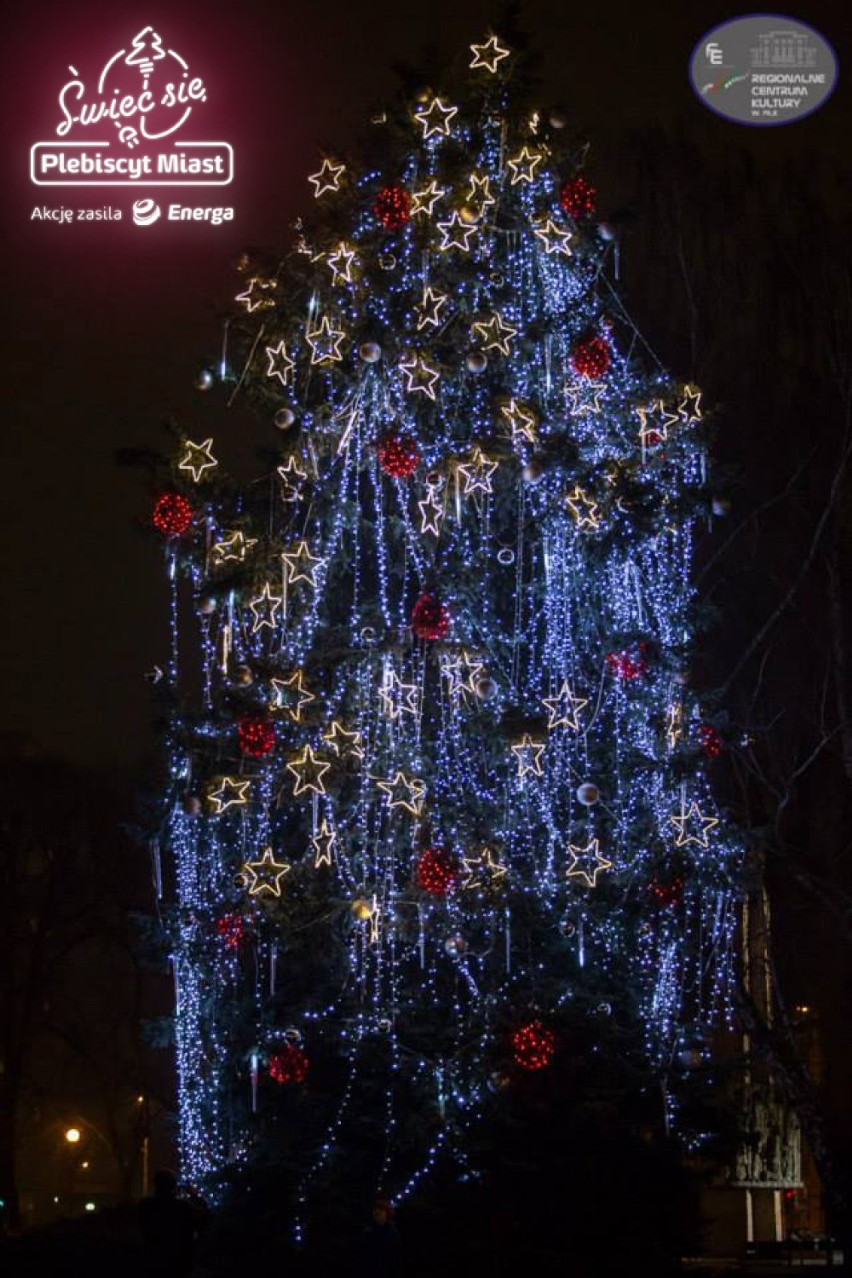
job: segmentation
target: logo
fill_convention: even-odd
[[[192,74],[183,56],[165,45],[162,36],[150,26],[139,31],[128,44],[109,57],[94,80],[89,81],[71,65],[71,78],[59,89],[55,139],[34,143],[30,153],[30,177],[37,186],[218,186],[231,184],[234,171],[233,149],[227,141],[200,140],[187,135],[209,99],[204,79]]]
[[[149,226],[156,222],[161,216],[161,211],[159,205],[151,198],[145,198],[135,202],[132,208],[133,221],[136,225],[143,226]]]
[[[744,124],[770,126],[790,123],[810,115],[825,103],[835,88],[837,79],[837,61],[832,47],[823,36],[805,23],[775,14],[758,14],[730,20],[708,31],[695,46],[690,59],[689,73],[693,89],[706,106],[725,119]]]

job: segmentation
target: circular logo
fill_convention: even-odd
[[[806,23],[776,14],[753,14],[725,22],[707,32],[695,46],[690,59],[689,71],[691,84],[698,97],[715,113],[734,122],[758,126],[769,126],[792,123],[811,114],[824,104],[835,88],[838,74],[836,55],[826,39]]]
[[[147,226],[152,224],[160,218],[161,214],[161,210],[157,203],[150,197],[136,201],[133,205],[132,211],[135,224],[141,226]]]

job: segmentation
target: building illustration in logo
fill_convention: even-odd
[[[807,34],[790,30],[785,31],[772,31],[758,36],[758,45],[750,50],[751,56],[751,64],[753,68],[813,68],[817,61],[817,51]]]
[[[207,89],[202,78],[192,74],[186,60],[167,45],[160,34],[147,25],[107,60],[91,88],[73,65],[71,75],[58,94],[59,119],[55,131],[58,140],[38,142],[31,147],[30,176],[36,185],[85,186],[221,186],[233,181],[234,161],[232,146],[224,141],[190,140],[185,129],[207,101]]]

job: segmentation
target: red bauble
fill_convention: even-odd
[[[610,347],[605,338],[599,335],[595,335],[581,339],[571,349],[571,364],[574,371],[578,376],[594,380],[599,379],[605,375],[610,365],[611,359]]]
[[[277,1052],[268,1058],[268,1072],[273,1081],[280,1084],[301,1083],[307,1078],[310,1062],[306,1054],[301,1048],[294,1044],[284,1043]]]
[[[152,521],[155,527],[160,533],[169,538],[177,538],[183,536],[188,530],[194,518],[194,510],[190,502],[181,494],[174,492],[166,492],[156,500],[152,514]]]
[[[698,730],[698,735],[701,746],[705,754],[710,758],[716,758],[721,754],[723,747],[722,739],[720,735],[714,727],[710,725],[701,725]]]
[[[425,640],[440,640],[445,638],[449,632],[451,619],[449,611],[435,595],[425,593],[417,600],[412,613],[411,623],[413,632],[417,638]]]
[[[237,914],[225,914],[216,920],[215,928],[218,935],[222,940],[227,949],[238,950],[244,938],[244,920],[242,916]]]
[[[383,436],[376,447],[380,468],[391,477],[405,479],[411,476],[418,466],[420,459],[420,452],[416,442],[409,434],[393,431]]]
[[[241,751],[252,758],[261,758],[270,753],[275,744],[275,732],[273,724],[267,719],[246,717],[240,721],[238,727],[238,740]]]
[[[671,908],[681,903],[683,891],[683,880],[676,876],[670,878],[654,879],[650,886],[651,895],[656,904],[663,908]]]
[[[576,220],[594,214],[595,204],[596,188],[590,185],[580,174],[565,182],[561,188],[559,198],[560,205],[567,214]]]
[[[455,860],[450,853],[440,847],[429,847],[422,852],[416,861],[416,884],[423,890],[435,896],[444,896],[453,888],[458,878],[458,870]]]
[[[552,1061],[556,1048],[555,1033],[536,1020],[522,1026],[513,1033],[512,1042],[515,1063],[523,1070],[532,1072],[546,1068]]]
[[[386,230],[397,231],[403,228],[410,220],[411,212],[411,198],[409,192],[403,187],[396,185],[391,185],[384,188],[379,192],[373,207],[374,214]]]
[[[641,643],[632,648],[607,654],[605,659],[607,667],[615,676],[624,681],[631,681],[641,677],[647,673],[648,667],[644,654],[647,650],[647,644]]]

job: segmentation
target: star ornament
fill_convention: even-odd
[[[683,398],[678,405],[678,412],[685,425],[689,426],[702,420],[703,415],[701,408],[702,393],[698,387],[692,384],[686,384],[682,389]]]
[[[545,743],[535,742],[528,734],[524,734],[522,740],[511,747],[512,752],[516,755],[518,763],[518,777],[522,778],[528,774],[539,776],[543,775],[543,768],[541,762],[541,757],[545,749]]]
[[[565,497],[565,503],[579,530],[589,532],[597,530],[600,525],[600,517],[597,503],[590,499],[577,484],[572,492]]]
[[[346,167],[342,164],[336,165],[331,159],[325,158],[321,168],[316,174],[309,176],[308,181],[314,185],[314,197],[318,199],[327,192],[338,192],[342,176]]]
[[[440,98],[436,97],[431,102],[427,108],[419,107],[415,112],[415,118],[423,129],[423,141],[435,136],[450,136],[450,124],[458,112],[458,108],[444,103]]]
[[[534,233],[544,246],[547,255],[558,254],[569,257],[573,255],[570,246],[570,242],[574,238],[572,233],[559,227],[553,220],[548,218],[547,220],[541,220],[534,225]]]
[[[440,376],[438,371],[428,366],[422,357],[412,355],[401,361],[400,368],[406,383],[405,388],[406,392],[413,394],[422,394],[433,401],[436,399],[435,388]]]
[[[281,497],[284,502],[294,502],[298,500],[301,494],[301,486],[307,479],[307,474],[299,465],[295,457],[291,455],[287,460],[285,464],[275,469],[281,483]]]
[[[579,732],[578,714],[588,703],[588,699],[579,698],[573,694],[566,679],[556,696],[542,699],[542,703],[549,712],[548,729],[566,727]]]
[[[216,815],[219,815],[232,807],[247,806],[250,781],[239,781],[229,776],[224,776],[218,787],[210,791],[208,797]]]
[[[508,422],[511,428],[512,442],[516,445],[523,442],[527,442],[534,445],[537,441],[537,417],[524,402],[512,398],[508,404],[501,405],[501,414]]]
[[[333,720],[330,726],[322,737],[323,743],[340,759],[354,758],[359,760],[363,760],[363,738],[361,733],[354,730],[349,732],[338,720]]]
[[[265,347],[265,353],[268,359],[267,378],[277,377],[282,386],[287,386],[293,375],[295,368],[295,361],[288,355],[285,341],[281,339],[276,346]]]
[[[329,317],[324,316],[318,329],[306,332],[306,339],[311,348],[311,364],[316,365],[325,365],[342,361],[340,346],[345,336],[342,330],[333,329]]]
[[[468,191],[466,197],[468,203],[478,205],[479,215],[483,216],[487,209],[495,205],[496,201],[491,192],[490,176],[474,172],[470,175]]]
[[[417,714],[418,689],[416,685],[403,684],[396,672],[392,670],[386,673],[379,691],[379,696],[382,713],[392,721],[396,721],[405,713]]]
[[[433,178],[422,191],[412,192],[411,217],[423,214],[431,217],[435,205],[438,200],[447,194],[447,188],[439,188],[436,182]]]
[[[567,867],[566,874],[568,879],[576,878],[582,880],[588,888],[596,887],[598,875],[612,868],[612,863],[601,855],[599,849],[599,839],[592,838],[584,849],[569,843],[568,850],[571,859]]]
[[[509,343],[517,334],[518,330],[505,323],[500,313],[495,313],[487,322],[480,321],[473,324],[472,332],[480,338],[483,351],[497,350],[501,354],[505,356],[509,355]]]
[[[338,835],[329,826],[327,820],[323,818],[318,835],[312,837],[311,842],[315,853],[314,868],[319,868],[324,865],[331,867]]]
[[[484,846],[474,855],[461,858],[462,879],[460,884],[461,890],[494,890],[504,886],[503,881],[507,874],[507,867],[495,859],[492,849]]]
[[[398,771],[393,778],[385,780],[377,780],[377,787],[387,796],[389,809],[402,808],[417,817],[420,813],[426,790],[425,785],[416,777],[407,777],[402,771]]]
[[[486,42],[479,45],[473,44],[469,47],[474,56],[469,65],[471,69],[482,69],[492,74],[496,73],[499,63],[510,55],[510,49],[500,44],[497,36],[492,34]]]
[[[270,309],[274,304],[272,293],[275,287],[275,281],[254,277],[249,280],[246,290],[235,296],[235,301],[241,302],[245,306],[247,313],[252,313],[260,309]]]
[[[470,224],[464,221],[457,210],[454,210],[449,219],[445,221],[435,223],[441,234],[441,242],[438,246],[439,251],[445,252],[453,249],[457,249],[463,252],[469,252],[471,247],[470,241],[477,229],[477,222]]]
[[[701,812],[697,802],[693,801],[687,810],[683,805],[680,815],[675,814],[671,818],[672,823],[675,827],[676,833],[675,843],[679,848],[692,843],[705,848],[709,846],[708,832],[719,823],[718,818],[704,816]]]
[[[287,584],[292,585],[300,581],[304,581],[312,587],[316,587],[317,583],[315,575],[319,566],[323,563],[322,559],[312,556],[306,541],[302,540],[298,544],[296,549],[283,553],[282,558]]]
[[[315,756],[311,746],[306,745],[300,755],[286,765],[287,770],[291,772],[294,778],[294,798],[303,793],[311,792],[318,794],[325,794],[324,775],[330,770],[331,764]]]
[[[427,491],[427,495],[417,503],[420,516],[420,531],[422,535],[428,533],[439,537],[441,524],[443,517],[443,504],[438,495],[438,486],[430,486]]]
[[[640,421],[640,440],[643,449],[653,448],[658,446],[667,440],[669,427],[677,423],[679,419],[677,415],[668,412],[662,399],[658,399],[647,405],[637,407],[636,411]]]
[[[277,613],[283,602],[282,596],[273,595],[271,585],[268,581],[264,586],[260,596],[249,602],[249,607],[253,615],[252,635],[265,627],[274,629],[277,621]]]
[[[194,483],[198,483],[207,470],[211,470],[217,468],[218,462],[212,454],[212,437],[199,444],[189,440],[184,441],[184,454],[178,465],[178,469],[190,473]]]
[[[347,246],[345,242],[341,242],[335,252],[327,257],[327,263],[333,273],[333,286],[341,282],[352,283],[352,268],[356,258],[355,252]]]
[[[235,531],[219,542],[215,543],[211,549],[215,566],[220,566],[230,561],[243,562],[249,552],[257,543],[257,539],[247,538],[243,532]]]
[[[448,295],[441,294],[431,287],[427,287],[424,291],[421,304],[416,308],[419,314],[416,330],[420,331],[428,326],[439,327],[443,320],[443,310],[449,299]]]
[[[470,461],[459,465],[457,469],[463,481],[463,495],[467,496],[477,492],[489,494],[493,492],[492,477],[498,466],[498,462],[494,461],[483,453],[478,446],[473,451]]]
[[[250,896],[261,896],[266,893],[275,897],[281,897],[281,882],[285,875],[291,871],[290,863],[276,861],[271,847],[266,847],[259,860],[244,862],[243,871],[251,880],[248,890]]]
[[[544,158],[542,152],[532,151],[525,145],[517,155],[508,159],[507,164],[511,172],[511,185],[526,184],[531,184],[535,179],[537,168]]]
[[[579,417],[598,414],[602,411],[600,400],[606,389],[606,384],[601,382],[581,380],[583,381],[567,383],[565,388],[569,403],[569,412],[574,416]]]
[[[272,710],[283,710],[293,722],[301,723],[303,707],[316,700],[316,696],[308,691],[304,684],[304,673],[298,669],[285,679],[275,677],[271,679],[273,694],[271,705]]]

